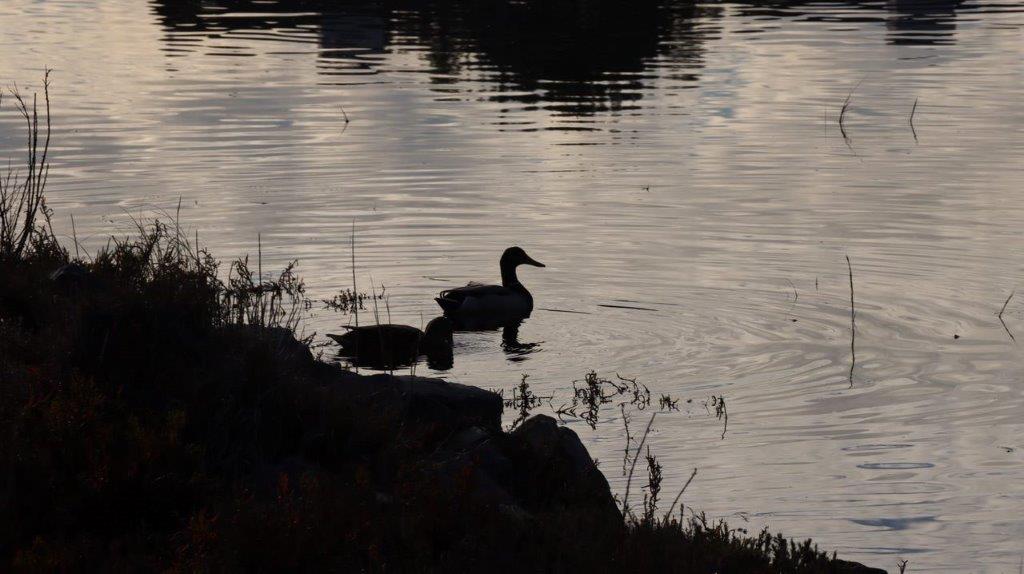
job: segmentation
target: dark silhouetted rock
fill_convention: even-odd
[[[503,405],[502,397],[496,393],[475,387],[435,379],[415,377],[390,377],[396,381],[404,384],[408,403],[408,413],[415,418],[437,421],[444,421],[453,428],[463,428],[471,426],[479,426],[492,431],[499,431]]]
[[[871,567],[855,562],[836,559],[834,563],[836,569],[834,570],[839,574],[888,574],[886,570]]]
[[[613,524],[622,524],[622,518],[610,490],[609,485],[575,432],[565,427],[560,427],[552,417],[544,415],[535,415],[527,420],[510,435],[517,472],[516,494],[527,509],[550,509],[559,508],[593,512],[597,519]]]

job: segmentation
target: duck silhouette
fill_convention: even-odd
[[[533,297],[518,279],[516,270],[519,265],[546,266],[532,258],[520,247],[514,246],[504,250],[499,262],[502,281],[501,285],[486,285],[473,282],[466,286],[443,291],[435,299],[444,312],[444,316],[452,319],[459,328],[482,329],[497,328],[530,316],[533,309]]]
[[[326,334],[341,346],[340,354],[352,359],[354,364],[373,368],[404,366],[412,364],[420,355],[426,355],[429,362],[440,365],[448,364],[450,369],[453,343],[453,322],[446,317],[439,317],[430,321],[423,331],[412,326],[392,324],[369,325],[357,327],[347,326],[348,332],[341,334]]]

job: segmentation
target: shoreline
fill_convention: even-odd
[[[361,375],[315,359],[306,343],[294,338],[292,306],[301,301],[302,283],[289,269],[270,282],[234,262],[228,283],[218,279],[218,261],[170,227],[155,223],[86,261],[74,261],[54,239],[42,238],[21,256],[1,261],[0,366],[4,381],[0,420],[12,440],[2,453],[10,475],[4,490],[9,505],[0,550],[2,561],[15,570],[58,569],[84,564],[105,569],[354,569],[373,571],[550,570],[733,572],[882,572],[819,552],[810,540],[798,545],[766,531],[752,537],[703,517],[663,516],[652,499],[641,516],[625,513],[576,433],[545,415],[531,415],[509,432],[502,429],[503,397],[485,389],[416,376]]]

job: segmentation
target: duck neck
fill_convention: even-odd
[[[521,286],[521,284],[518,280],[515,265],[507,264],[503,262],[501,265],[501,270],[502,286],[509,287]]]

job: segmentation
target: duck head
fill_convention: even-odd
[[[502,255],[500,261],[500,265],[503,285],[508,286],[512,284],[519,283],[515,272],[517,267],[524,264],[539,267],[545,267],[545,265],[533,259],[521,248],[516,245],[505,250]]]
[[[445,317],[438,317],[433,319],[426,325],[423,337],[420,342],[420,351],[427,354],[439,351],[451,351],[453,344],[454,325],[452,321]]]

